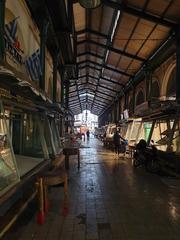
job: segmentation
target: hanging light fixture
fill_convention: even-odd
[[[96,8],[101,5],[101,0],[79,0],[80,5],[85,8]]]

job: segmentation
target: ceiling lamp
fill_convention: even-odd
[[[101,0],[79,0],[80,5],[85,8],[98,8],[96,7],[100,6],[101,2]]]

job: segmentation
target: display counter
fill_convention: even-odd
[[[37,166],[44,161],[44,158],[37,158],[31,157],[20,155],[15,155],[17,164],[17,166],[19,173],[20,177],[24,176],[26,174]]]

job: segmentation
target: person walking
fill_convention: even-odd
[[[115,155],[117,154],[118,157],[120,153],[125,153],[126,150],[124,149],[126,149],[125,140],[123,137],[122,138],[120,134],[116,129],[116,131],[113,138],[114,147],[115,151]]]
[[[90,133],[88,129],[86,133],[87,139],[88,142],[89,140]]]
[[[113,137],[114,150],[115,156],[117,155],[118,156],[119,155],[120,141],[120,136],[117,130],[116,130]]]

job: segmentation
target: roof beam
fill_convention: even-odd
[[[78,69],[83,69],[87,67],[88,67],[97,71],[101,71],[102,70],[93,66],[91,66],[87,64],[86,65],[78,67]]]
[[[145,61],[145,59],[137,56],[135,55],[133,55],[127,52],[123,51],[119,49],[114,48],[110,46],[107,46],[98,42],[94,41],[90,39],[86,40],[83,40],[76,43],[79,45],[85,43],[93,44],[98,46],[109,50],[110,51],[114,52],[118,54],[120,54],[133,59],[143,62]]]
[[[103,109],[102,108],[98,108],[95,106],[93,106],[91,110],[91,112],[96,112],[96,115],[100,115],[99,114]]]
[[[115,97],[108,95],[110,94],[103,93],[105,92],[95,91],[97,92],[102,95],[113,98]],[[94,90],[92,90],[88,88],[86,87],[87,88],[79,89],[79,92],[81,92],[85,91],[86,94],[86,90],[91,90],[91,92],[95,93],[94,92]]]
[[[86,52],[83,52],[77,55],[77,57],[84,56],[85,55],[89,55],[102,59],[104,59],[104,57],[95,53],[88,51],[84,51]]]
[[[103,105],[108,106],[106,105],[110,102],[105,102],[101,100],[103,99],[99,100],[98,98],[98,102],[97,105],[99,102],[103,104],[100,105]],[[97,95],[96,96],[97,98]]]
[[[78,96],[69,96],[71,95],[67,96],[71,99],[76,100],[78,100]],[[77,94],[77,90],[72,90],[75,91]],[[70,92],[69,91],[69,93],[70,93]]]
[[[98,101],[98,102],[99,103],[95,102],[96,100],[95,98],[94,102],[94,104],[99,105],[97,106],[108,107],[106,106],[108,105],[103,102]],[[104,103],[104,104],[103,105],[103,103]]]
[[[116,90],[105,87],[99,84],[97,84],[97,85],[90,82],[87,83],[82,83],[77,85],[80,86],[81,86],[89,84],[96,87],[101,87],[105,89],[116,93],[120,91],[116,91]]]
[[[103,0],[103,4],[117,10],[128,13],[128,14],[136,16],[147,20],[152,22],[156,23],[172,28],[173,28],[177,25],[173,21],[161,18],[162,17],[158,17],[149,13],[147,13],[141,10],[142,9],[133,8],[128,6],[123,3],[114,2],[109,0]]]
[[[103,99],[104,101],[108,101],[106,102],[107,104],[111,102],[112,101],[108,99],[101,96],[96,95],[96,98],[99,98],[97,99],[99,102],[100,98],[102,100]]]
[[[127,73],[120,70],[115,69],[108,66],[104,64],[100,64],[90,60],[86,60],[76,63],[79,65],[86,63],[90,63],[98,66],[102,68],[104,68],[111,71],[118,73],[122,75],[124,75],[128,77],[132,77],[133,75]]]
[[[81,107],[80,103],[75,103],[77,104],[72,104],[68,106],[70,107],[77,107],[81,108]]]
[[[100,94],[101,95],[102,95],[113,98],[115,97],[111,96],[110,95],[103,92],[101,92],[97,90],[96,92]],[[94,90],[86,87],[87,88],[80,89],[79,92],[87,91],[87,90],[94,93]],[[112,101],[110,99],[104,98],[101,96],[97,96],[106,100]],[[71,92],[68,93],[78,92],[75,90]]]
[[[79,108],[71,108],[71,110],[75,115],[81,113],[81,109]]]
[[[91,109],[91,112],[93,109],[97,111],[101,111],[106,107],[99,107],[95,104],[94,106],[94,103]]]
[[[101,76],[100,78],[95,77],[91,75],[88,75],[89,79],[90,78],[92,78],[98,80],[102,80],[113,83],[114,84],[116,84],[120,86],[124,87],[125,85],[116,81],[114,81],[111,79],[106,78]],[[78,79],[80,79],[86,77],[87,75],[83,75],[83,76],[78,77]],[[75,85],[71,85],[70,87],[73,86]]]
[[[94,102],[93,105],[93,107],[95,107],[102,110],[103,109],[106,107],[108,106],[106,106],[98,105],[98,104]]]
[[[109,38],[108,35],[102,33],[88,28],[81,30],[76,32],[77,35],[82,35],[80,34],[88,33],[96,35],[102,37],[100,38],[104,38],[108,39]]]
[[[70,105],[72,103],[78,103],[79,101],[79,99],[75,100],[69,101]]]

